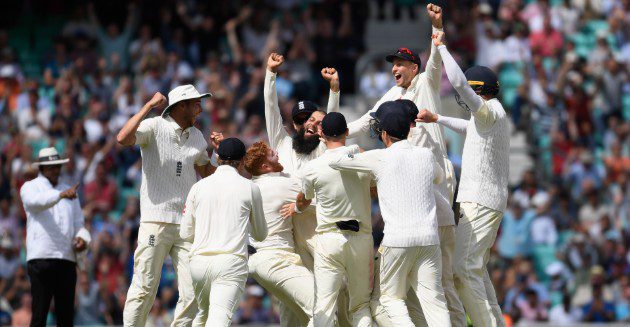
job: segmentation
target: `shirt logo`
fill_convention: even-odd
[[[176,165],[176,176],[180,177],[182,172],[182,162],[180,161],[178,161]]]
[[[301,100],[298,104],[298,106],[299,110],[303,110],[305,108],[303,100],[302,102]]]
[[[354,155],[350,153],[347,155],[349,159],[350,157],[351,159],[354,158]]]
[[[151,246],[154,247],[155,245],[155,235],[151,234],[149,237],[148,243],[150,247]]]

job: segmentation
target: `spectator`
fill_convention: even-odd
[[[11,327],[24,327],[30,325],[32,315],[31,306],[32,299],[30,294],[25,293],[21,296],[20,303],[20,307],[13,312],[12,318],[12,322]]]
[[[575,323],[580,321],[581,312],[571,309],[570,302],[570,297],[567,295],[563,297],[562,302],[553,307],[549,315],[549,322],[555,325],[562,326],[569,326]]]
[[[530,251],[530,226],[535,214],[528,210],[527,200],[523,198],[519,200],[512,196],[509,209],[505,213],[501,225],[501,232],[499,236],[498,247],[499,254],[505,258],[512,259],[516,257],[523,257],[528,255]]]
[[[532,202],[536,211],[536,215],[531,224],[531,239],[534,245],[549,246],[555,246],[558,239],[558,236],[554,222],[549,213],[549,209],[551,197],[545,192],[539,192],[533,197]]]
[[[593,299],[583,307],[583,321],[590,322],[598,322],[598,323],[614,321],[615,315],[615,307],[612,302],[608,302],[603,299],[603,291],[601,285],[593,285],[592,293]]]
[[[265,292],[263,288],[257,285],[251,285],[247,287],[245,299],[236,315],[238,323],[243,324],[254,324],[271,323],[272,321],[271,313],[269,309],[264,308],[263,304],[263,300]]]
[[[531,322],[542,321],[546,321],[548,314],[547,310],[543,304],[539,302],[537,292],[531,289],[527,289],[524,293],[525,299],[517,300],[517,304],[518,312],[517,316],[520,316],[521,321]]]

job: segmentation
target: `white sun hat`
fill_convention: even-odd
[[[33,164],[34,166],[49,165],[58,165],[67,163],[70,160],[67,158],[61,158],[57,151],[53,146],[48,148],[44,148],[39,151],[38,157],[38,161]]]
[[[194,86],[190,84],[185,84],[187,85],[182,85],[175,88],[168,93],[169,104],[163,111],[161,116],[164,117],[168,114],[174,105],[182,101],[195,99],[199,99],[208,97],[213,96],[209,93],[200,94]]]

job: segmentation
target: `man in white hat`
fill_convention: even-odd
[[[51,301],[54,297],[57,322],[58,326],[72,326],[74,317],[74,304],[76,281],[77,277],[76,272],[77,253],[86,250],[91,238],[89,233],[84,227],[84,218],[77,195],[78,183],[71,187],[59,182],[61,165],[70,161],[60,157],[56,149],[51,147],[40,150],[38,162],[34,164],[39,167],[39,176],[23,185],[20,191],[21,198],[27,217],[26,253],[28,274],[31,283],[32,305],[32,317],[31,326],[45,326]]]
[[[209,92],[201,95],[191,84],[175,87],[169,94],[169,104],[159,116],[142,120],[153,108],[162,107],[166,102],[166,98],[158,92],[139,112],[128,120],[117,136],[117,141],[124,146],[140,145],[142,159],[142,180],[140,193],[141,221],[138,234],[138,245],[134,254],[134,274],[128,293],[123,315],[124,326],[144,326],[155,298],[161,275],[162,266],[167,255],[171,256],[178,279],[179,298],[174,315],[173,326],[189,326],[197,313],[197,309],[188,261],[191,243],[179,237],[180,222],[186,198],[191,188],[197,181],[197,173],[204,178],[214,172],[215,167],[211,165],[207,150],[208,145],[201,132],[193,125],[201,112],[200,99],[210,96]],[[213,145],[223,137],[218,133],[213,133],[211,137]]]

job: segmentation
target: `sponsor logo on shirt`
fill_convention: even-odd
[[[180,161],[178,161],[176,165],[176,176],[179,177],[181,176],[182,170],[182,162]]]

